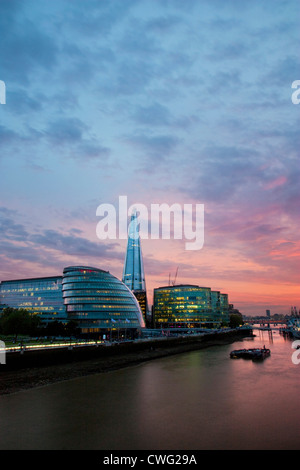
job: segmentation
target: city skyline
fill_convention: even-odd
[[[270,0],[245,2],[213,0],[141,0],[89,1],[87,5],[77,0],[44,2],[33,0],[2,0],[0,4],[1,43],[0,62],[0,79],[5,85],[6,95],[5,104],[0,104],[0,165],[1,177],[0,218],[0,280],[55,275],[68,265],[94,266],[106,270],[121,280],[128,239],[99,240],[96,233],[98,205],[107,203],[117,206],[120,195],[127,195],[129,205],[138,202],[148,207],[152,204],[204,204],[204,247],[194,251],[185,250],[185,239],[142,239],[142,245],[147,294],[151,306],[153,289],[168,285],[170,278],[180,284],[194,284],[229,293],[229,301],[245,315],[289,313],[291,306],[300,306],[299,241],[299,116],[300,106],[292,103],[292,83],[300,78],[299,42],[300,34],[298,23],[300,8],[299,1]]]

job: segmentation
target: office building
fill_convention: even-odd
[[[172,286],[162,287],[154,289],[154,323],[157,328],[166,328],[183,327],[187,328],[202,327],[217,327],[229,322],[228,309],[228,296],[217,291],[213,291],[208,287],[202,287],[194,285],[176,285]]]
[[[6,307],[19,308],[23,308],[32,314],[39,315],[46,324],[53,321],[58,321],[67,322],[66,310],[63,302],[62,293],[62,276],[54,276],[50,277],[45,277],[24,279],[4,281],[0,282],[0,299],[1,309]]]
[[[228,315],[229,306],[228,299],[228,294],[220,293],[220,305],[221,315],[223,316]]]

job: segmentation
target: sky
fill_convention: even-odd
[[[127,242],[123,237],[100,239],[97,235],[97,207],[110,203],[118,213],[120,196],[127,196],[129,206],[141,204],[150,210],[152,204],[204,206],[204,244],[200,250],[186,250],[186,239],[142,239],[146,283],[150,305],[154,288],[174,283],[198,285],[228,293],[229,301],[245,315],[265,315],[265,311],[288,314],[291,306],[300,307],[300,239],[299,235],[300,169],[299,142],[300,106],[292,102],[292,83],[300,78],[300,1],[296,0],[51,0],[0,0],[0,80],[5,83],[6,101],[0,107],[0,280],[56,275],[61,275],[64,267],[72,265],[92,266],[109,271],[121,279]]]

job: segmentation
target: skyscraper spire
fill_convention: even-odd
[[[146,321],[147,309],[148,311],[147,301],[145,277],[139,229],[138,219],[136,209],[133,209],[128,230],[128,239],[127,248],[122,279],[123,283],[133,292],[140,304],[143,315]]]

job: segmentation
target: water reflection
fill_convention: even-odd
[[[300,445],[298,426],[300,415],[298,401],[299,379],[299,367],[291,362],[291,342],[276,332],[270,335],[268,331],[258,331],[255,339],[169,357],[149,362],[123,370],[82,378],[1,397],[0,406],[0,441],[2,449],[197,449],[298,449]],[[271,357],[260,363],[250,361],[229,359],[230,350],[242,347],[264,346],[271,348]]]

